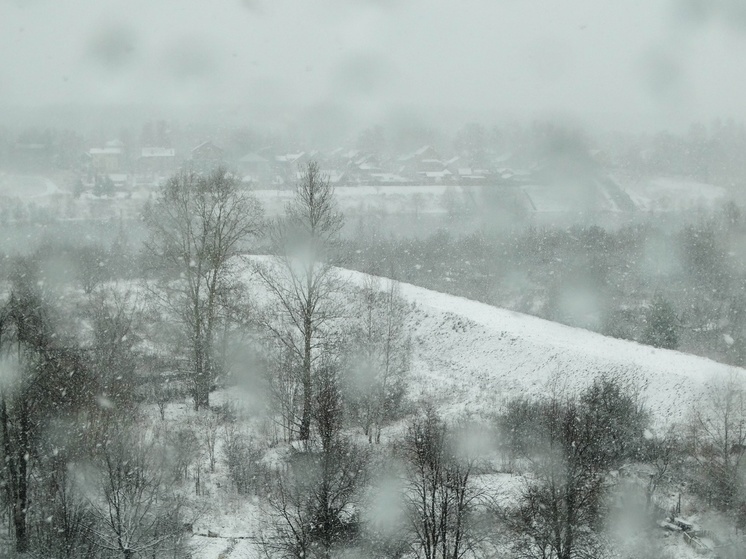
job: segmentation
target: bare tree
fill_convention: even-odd
[[[333,296],[339,285],[339,278],[334,266],[337,262],[339,234],[344,221],[334,201],[334,190],[327,177],[322,174],[316,162],[309,162],[298,182],[293,200],[287,205],[285,218],[277,221],[271,231],[275,257],[270,263],[261,263],[256,266],[256,273],[271,295],[273,304],[262,321],[275,338],[290,351],[300,365],[302,407],[298,439],[309,440],[311,430],[314,368],[324,341],[325,326],[335,315]]]
[[[261,233],[262,211],[258,202],[252,195],[240,190],[237,179],[221,167],[206,175],[189,172],[176,175],[165,184],[156,203],[145,209],[144,218],[151,234],[146,246],[153,267],[161,273],[155,294],[165,310],[180,323],[190,351],[190,376],[195,409],[209,406],[209,395],[214,378],[213,343],[221,303],[232,289],[232,277],[229,262],[240,250],[245,240]]]
[[[209,410],[204,410],[206,411],[195,419],[197,428],[196,429],[204,445],[209,462],[210,472],[214,474],[217,457],[216,449],[221,421],[219,416]]]
[[[98,550],[119,553],[125,559],[129,559],[146,552],[156,552],[174,548],[180,541],[183,531],[179,498],[174,492],[167,468],[158,460],[162,454],[152,441],[132,427],[112,423],[106,437],[98,448],[91,472],[80,480],[83,488],[87,488],[88,499],[95,521],[91,533],[91,539]]]
[[[54,445],[54,450],[48,447],[41,470],[47,475],[42,475],[43,481],[34,493],[36,520],[34,528],[36,538],[32,549],[43,556],[62,557],[69,559],[95,557],[95,548],[88,537],[93,526],[93,516],[82,493],[76,485],[72,471],[69,466],[73,453],[58,450],[59,440],[50,441],[49,446]]]
[[[264,547],[269,556],[285,557],[289,559],[307,559],[311,557],[329,558],[335,549],[352,543],[357,535],[358,528],[357,507],[361,499],[360,491],[366,479],[367,452],[355,448],[346,440],[338,440],[325,450],[299,452],[294,455],[288,468],[275,473],[269,497],[269,517],[271,521],[270,529],[264,536]]]
[[[135,347],[140,340],[137,330],[142,318],[142,307],[136,295],[129,289],[98,289],[89,297],[83,314],[90,326],[90,335],[85,346],[88,351],[89,362],[97,380],[99,397],[106,399],[107,405],[116,406],[122,409],[131,409],[134,400],[136,384],[135,375],[138,363],[138,357]]]
[[[262,447],[255,443],[247,433],[242,432],[234,422],[224,424],[223,437],[223,453],[228,472],[238,494],[245,495],[251,492],[258,494],[259,489],[263,487],[266,476],[266,467],[261,465],[261,460],[263,453]]]
[[[58,334],[55,327],[52,310],[25,261],[11,280],[11,295],[0,311],[0,350],[3,354],[5,374],[0,388],[0,480],[12,520],[16,551],[22,553],[29,550],[31,539],[29,528],[30,497],[38,480],[34,475],[39,462],[41,438],[46,427],[57,417],[74,414],[83,407],[92,408],[94,388],[84,357],[71,339]]]
[[[275,473],[269,500],[273,527],[265,543],[265,550],[291,558],[321,557],[328,559],[334,550],[352,544],[357,537],[359,528],[358,507],[361,497],[360,491],[366,481],[368,455],[366,451],[354,446],[342,436],[342,403],[337,380],[337,365],[327,356],[319,366],[315,380],[314,419],[317,423],[321,445],[319,449],[306,444],[303,450],[292,455],[288,469]]]
[[[693,431],[695,435],[690,452],[698,464],[700,476],[694,485],[710,503],[724,513],[735,513],[739,505],[746,500],[741,479],[741,472],[746,445],[746,385],[735,374],[709,389],[701,408],[695,411]]]
[[[85,293],[90,294],[100,285],[106,281],[111,275],[108,268],[108,254],[105,248],[101,245],[94,244],[81,246],[75,254],[76,275],[79,283]]]
[[[379,443],[382,426],[397,417],[401,409],[405,391],[404,377],[409,369],[411,349],[410,339],[405,330],[406,306],[399,293],[399,283],[390,279],[383,282],[377,277],[367,276],[364,282],[356,327],[352,327],[351,346],[348,351],[348,362],[346,366],[345,391],[351,412],[360,424],[369,441]]]
[[[465,456],[457,451],[452,434],[433,408],[428,408],[423,416],[415,420],[410,427],[404,446],[408,468],[408,489],[406,493],[410,523],[414,536],[412,550],[426,559],[461,559],[471,550],[471,527],[469,523],[469,516],[479,495],[473,486],[472,477],[476,461],[474,456]]]
[[[646,511],[650,514],[653,510],[655,495],[661,486],[665,487],[670,484],[672,479],[681,479],[683,473],[682,469],[685,459],[684,442],[672,428],[663,437],[647,437],[642,446],[641,454],[644,461],[652,467],[645,490]]]
[[[573,559],[577,557],[594,556],[601,544],[598,533],[603,525],[605,510],[603,498],[608,488],[608,472],[634,456],[640,444],[647,417],[636,398],[614,381],[603,379],[596,382],[577,399],[555,395],[550,399],[534,404],[532,413],[526,414],[526,420],[517,425],[528,444],[523,447],[523,457],[532,465],[522,496],[521,505],[511,519],[515,549],[520,556],[538,559]],[[529,410],[520,408],[522,414]]]
[[[300,366],[296,356],[284,346],[280,347],[270,347],[268,354],[271,358],[266,371],[268,391],[273,401],[273,410],[279,410],[279,419],[273,419],[279,425],[284,441],[289,442],[294,439],[299,431],[302,409],[302,395]]]

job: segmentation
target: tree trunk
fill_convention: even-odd
[[[209,408],[209,396],[211,385],[210,363],[208,341],[203,333],[195,343],[195,359],[193,387],[194,410],[197,411],[202,408]]]
[[[303,411],[300,422],[300,433],[298,438],[302,441],[306,441],[311,438],[311,416],[313,412],[312,406],[313,402],[313,386],[311,380],[311,343],[313,335],[313,328],[310,313],[306,313],[303,323],[303,369],[302,373],[303,395]]]
[[[312,324],[310,316],[307,314],[304,320],[304,355],[302,375],[303,397],[303,406],[300,429],[299,439],[307,442],[310,438],[310,429],[312,410],[312,378],[311,374],[312,332]]]
[[[23,414],[20,420],[19,447],[17,455],[17,477],[16,481],[17,487],[16,497],[13,510],[16,544],[16,551],[19,553],[24,553],[28,551],[29,545],[29,539],[27,529],[28,489],[29,430],[27,411],[24,406]]]

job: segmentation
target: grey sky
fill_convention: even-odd
[[[445,109],[485,110],[494,115],[526,117],[553,115],[576,117],[614,127],[684,126],[691,121],[730,116],[746,118],[746,34],[746,14],[737,0],[627,0],[620,2],[593,0],[377,0],[215,0],[74,0],[0,0],[0,104],[4,106],[94,102],[101,104],[152,103],[187,107],[194,104],[254,104],[274,107],[273,117],[290,119],[297,108],[340,106],[362,123],[380,121],[393,110]]]

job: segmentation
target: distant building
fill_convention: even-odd
[[[446,166],[441,159],[440,154],[430,145],[424,146],[417,150],[398,159],[398,173],[409,178],[427,178],[426,173],[440,173],[441,177],[446,176],[445,171]]]
[[[274,161],[274,175],[281,178],[284,184],[295,184],[297,171],[310,160],[310,154],[304,152],[276,155]]]
[[[138,172],[142,174],[155,174],[164,175],[172,173],[176,170],[176,153],[174,148],[152,147],[142,147],[141,154],[138,160]]]
[[[249,153],[238,160],[238,169],[243,178],[243,181],[261,185],[266,184],[271,182],[272,174],[272,167],[270,160],[256,153]]]
[[[196,171],[208,171],[218,166],[225,164],[225,159],[224,150],[217,146],[211,141],[208,140],[195,147],[191,150],[189,163],[192,169]]]
[[[123,148],[120,146],[109,146],[101,148],[92,148],[88,150],[87,154],[89,158],[91,168],[96,173],[101,173],[105,174],[114,173],[118,173],[122,170],[124,162],[123,159]]]

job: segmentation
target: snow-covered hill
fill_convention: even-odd
[[[728,192],[724,187],[679,178],[663,177],[632,181],[621,181],[627,194],[633,201],[636,207],[642,211],[665,212],[682,212],[696,210],[712,210],[721,206],[728,198]]]
[[[435,402],[447,418],[455,419],[471,413],[486,419],[512,397],[523,395],[542,396],[553,390],[571,392],[582,388],[603,374],[627,380],[639,387],[648,406],[660,424],[685,419],[693,404],[702,399],[708,387],[733,375],[746,376],[746,371],[675,351],[660,350],[574,328],[407,284],[400,284],[400,294],[410,305],[408,328],[413,340],[412,370],[409,379],[411,397]],[[216,473],[204,473],[210,499],[216,504],[206,510],[195,524],[191,546],[195,555],[207,559],[254,558],[263,556],[256,538],[261,532],[266,513],[258,497],[246,498],[234,494],[224,461],[219,460]],[[498,493],[502,502],[514,498],[523,478],[512,474],[501,473],[479,479]],[[233,387],[212,395],[214,404],[249,397],[242,387]],[[189,402],[171,406],[166,419],[181,424],[192,414]],[[364,285],[366,275],[355,271],[340,270],[350,289]],[[689,551],[681,541],[672,539],[667,544],[682,553]],[[261,302],[265,294],[255,285],[254,296]],[[251,257],[252,262],[270,263],[268,257]],[[251,282],[252,274],[245,267],[245,280]]]
[[[628,341],[606,337],[599,334],[407,284],[401,284],[401,295],[413,305],[409,326],[413,341],[413,369],[410,381],[414,396],[433,399],[451,414],[476,413],[482,414],[498,409],[507,399],[520,395],[543,395],[552,390],[573,391],[585,386],[601,374],[628,381],[639,388],[647,405],[661,423],[683,420],[691,411],[693,404],[704,399],[708,389],[736,374],[746,380],[746,370],[729,366],[703,358],[674,351],[658,349]],[[345,270],[344,274],[353,284],[362,282],[364,274]]]

